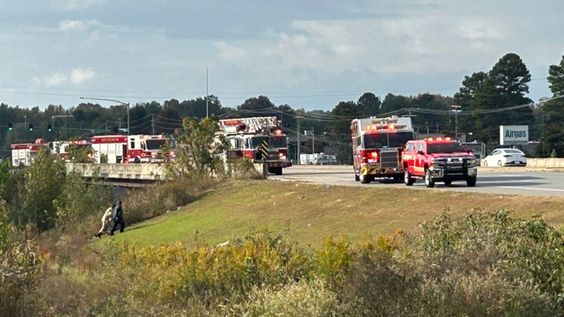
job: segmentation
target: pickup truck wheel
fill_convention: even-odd
[[[467,186],[470,187],[474,187],[476,185],[476,181],[477,181],[476,177],[470,177],[466,179],[467,183]]]
[[[409,172],[406,167],[406,169],[404,171],[404,182],[406,186],[412,186],[415,180],[411,176]]]
[[[355,181],[358,181],[356,182],[360,181],[360,178],[358,174],[357,175],[355,171]]]
[[[430,188],[434,187],[435,183],[431,176],[431,172],[428,168],[425,172],[425,178],[424,176],[425,186],[429,188]]]
[[[452,180],[444,180],[445,187],[446,186],[451,186],[452,182]]]
[[[370,175],[361,175],[360,177],[360,181],[363,185],[364,184],[370,183],[372,179]]]

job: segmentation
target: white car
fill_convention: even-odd
[[[482,161],[482,166],[506,166],[511,165],[524,166],[528,163],[524,153],[518,149],[508,148],[500,148],[494,150],[491,154],[485,157]]]

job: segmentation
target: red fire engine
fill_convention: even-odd
[[[92,147],[94,154],[94,159],[96,163],[123,163],[127,154],[127,136],[123,135],[103,135],[101,136],[95,136],[91,138]]]
[[[60,159],[68,162],[74,158],[71,157],[70,150],[75,147],[86,148],[92,151],[92,145],[90,141],[86,140],[73,140],[69,141],[57,141],[49,142],[49,149],[50,153],[57,155]]]
[[[353,167],[356,181],[361,181],[361,183],[368,183],[372,181],[377,177],[393,178],[398,181],[402,179],[403,173],[401,162],[401,152],[403,147],[407,141],[413,139],[414,133],[410,117],[403,117],[391,116],[393,117],[380,118],[372,117],[352,120],[351,124],[351,128],[353,152]]]
[[[174,152],[163,154],[160,147],[168,141],[164,135],[104,135],[102,136],[95,136],[91,139],[94,152],[94,158],[97,163],[105,162],[108,163],[145,163],[162,162],[165,156],[170,157],[174,157]]]
[[[128,136],[129,142],[128,144],[127,157],[128,162],[138,163],[147,162],[155,163],[164,161],[164,157],[174,157],[174,152],[163,154],[160,148],[167,143],[167,138],[162,134],[160,135],[132,135]]]
[[[270,117],[258,117],[227,119],[219,120],[221,132],[231,147],[225,155],[229,159],[246,157],[250,159],[254,162],[267,164],[269,173],[273,173],[277,175],[282,175],[283,168],[288,167],[292,165],[288,157],[288,150],[287,137],[281,127],[280,123],[274,115]]]
[[[30,166],[33,162],[38,152],[42,150],[47,150],[48,146],[43,138],[38,138],[40,139],[36,139],[35,143],[29,143],[11,144],[12,166]]]

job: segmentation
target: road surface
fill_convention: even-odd
[[[416,183],[408,188],[430,190],[439,190],[518,195],[549,196],[559,196],[564,197],[564,171],[550,171],[536,170],[520,167],[489,168],[479,167],[478,176],[476,187],[467,187],[464,181],[455,181],[449,188],[440,182],[436,183],[435,188],[426,188],[422,179],[417,179]],[[347,186],[359,186],[368,187],[389,186],[407,188],[406,184],[387,181],[375,181],[368,184],[363,184],[355,181],[352,166],[309,166],[300,165],[284,169],[284,175],[278,176],[272,176],[268,178],[289,181],[302,181],[323,184]]]

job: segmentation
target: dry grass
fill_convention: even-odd
[[[125,240],[132,244],[145,245],[166,243],[179,240],[189,247],[200,243],[216,244],[246,234],[250,228],[266,228],[278,232],[289,229],[289,237],[303,244],[317,245],[328,235],[346,235],[353,241],[358,241],[372,234],[389,234],[399,229],[414,232],[423,221],[431,219],[443,212],[448,211],[456,218],[473,209],[488,211],[505,209],[513,212],[515,216],[525,218],[540,215],[550,224],[559,228],[564,227],[564,198],[554,197],[532,197],[436,191],[425,191],[397,188],[359,188],[270,181],[238,181],[209,193],[203,198],[179,210],[129,228],[125,234],[118,234],[112,239]]]

